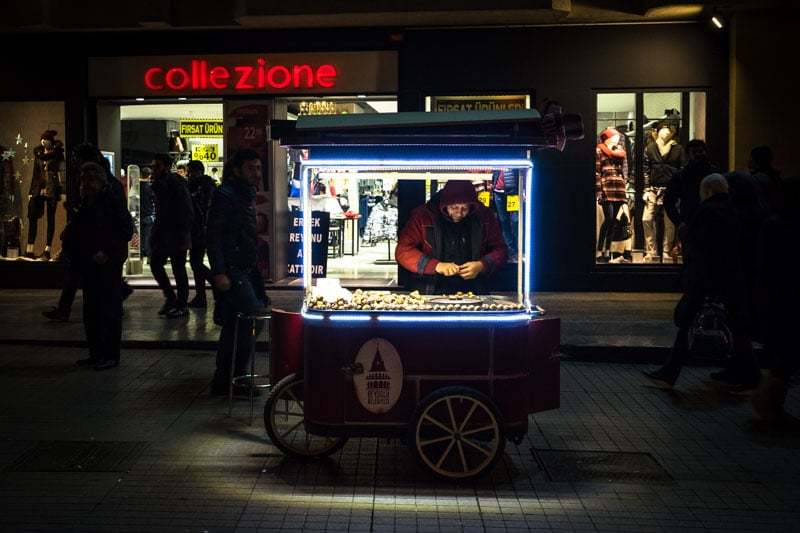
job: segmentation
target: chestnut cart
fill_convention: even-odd
[[[302,163],[303,246],[305,302],[301,313],[272,312],[272,375],[274,383],[264,411],[266,429],[274,445],[288,455],[310,458],[324,457],[340,449],[349,437],[396,437],[406,441],[421,464],[440,477],[453,480],[474,478],[488,471],[502,455],[506,439],[519,443],[527,432],[529,414],[559,407],[559,365],[554,356],[560,341],[560,319],[547,317],[531,301],[533,221],[533,149],[563,148],[565,141],[582,136],[581,118],[556,112],[542,116],[532,111],[304,117],[297,121],[272,123],[272,135],[285,146],[309,150],[309,159]],[[518,209],[518,260],[496,275],[510,290],[482,294],[422,295],[415,291],[347,291],[329,279],[313,279],[311,272],[311,237],[309,183],[332,172],[347,176],[350,182],[390,175],[401,180],[421,180],[430,195],[447,180],[489,181],[497,170],[519,178],[518,198],[511,198],[510,210]]]

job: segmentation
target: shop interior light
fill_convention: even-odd
[[[716,28],[721,29],[723,28],[723,23],[720,17],[716,15],[713,15],[711,19],[712,22]]]
[[[187,97],[178,97],[178,100],[181,101],[186,101],[187,99]]]
[[[146,99],[142,97],[138,97],[134,99],[137,100],[135,101],[141,102],[145,100]]]

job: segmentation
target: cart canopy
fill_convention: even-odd
[[[567,140],[583,138],[583,125],[579,115],[562,114],[560,110],[541,115],[535,110],[513,110],[509,111],[489,111],[437,113],[415,112],[376,114],[309,116],[300,117],[297,121],[281,120],[271,122],[271,136],[286,147],[299,148],[322,146],[445,146],[449,147],[490,146],[522,149],[541,148],[555,148],[561,150]]]

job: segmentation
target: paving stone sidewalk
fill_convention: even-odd
[[[247,425],[248,402],[237,402],[229,419],[225,400],[207,396],[214,360],[211,352],[186,350],[125,350],[121,367],[102,374],[72,365],[82,354],[82,349],[3,345],[0,350],[0,527],[4,531],[48,530],[101,531],[573,531],[800,531],[800,431],[796,422],[779,429],[762,428],[751,423],[747,400],[713,388],[703,381],[709,369],[689,368],[673,394],[647,386],[640,374],[643,365],[570,362],[562,364],[562,409],[532,416],[526,439],[520,445],[507,444],[505,457],[489,477],[470,485],[454,485],[433,480],[400,443],[374,439],[353,439],[339,452],[325,461],[302,463],[286,459],[267,440],[262,421]],[[65,442],[95,451],[77,461],[75,452],[64,454]],[[800,415],[800,397],[793,391],[788,409]]]
[[[650,360],[663,358],[665,349],[671,346],[676,331],[672,323],[672,311],[679,295],[670,293],[539,293],[534,300],[550,314],[562,318],[562,343],[574,356],[589,352],[589,357],[599,354],[606,359],[633,352]],[[192,310],[188,319],[169,320],[157,316],[156,312],[163,302],[160,290],[137,289],[125,304],[123,339],[126,346],[134,348],[147,347],[156,344],[169,348],[213,349],[219,336],[219,328],[213,323],[211,310]],[[7,289],[0,292],[0,343],[30,343],[58,345],[80,345],[85,342],[81,318],[81,298],[79,292],[69,323],[49,323],[40,314],[58,301],[59,291]],[[273,290],[268,292],[274,307],[290,310],[299,310],[302,294],[299,290]]]

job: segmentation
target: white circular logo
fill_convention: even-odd
[[[403,369],[401,360],[396,349],[388,340],[381,338],[377,338],[367,341],[358,352],[355,362],[362,366],[364,372],[354,375],[353,380],[358,400],[364,408],[372,413],[380,414],[389,411],[397,402],[401,394],[403,383]]]

